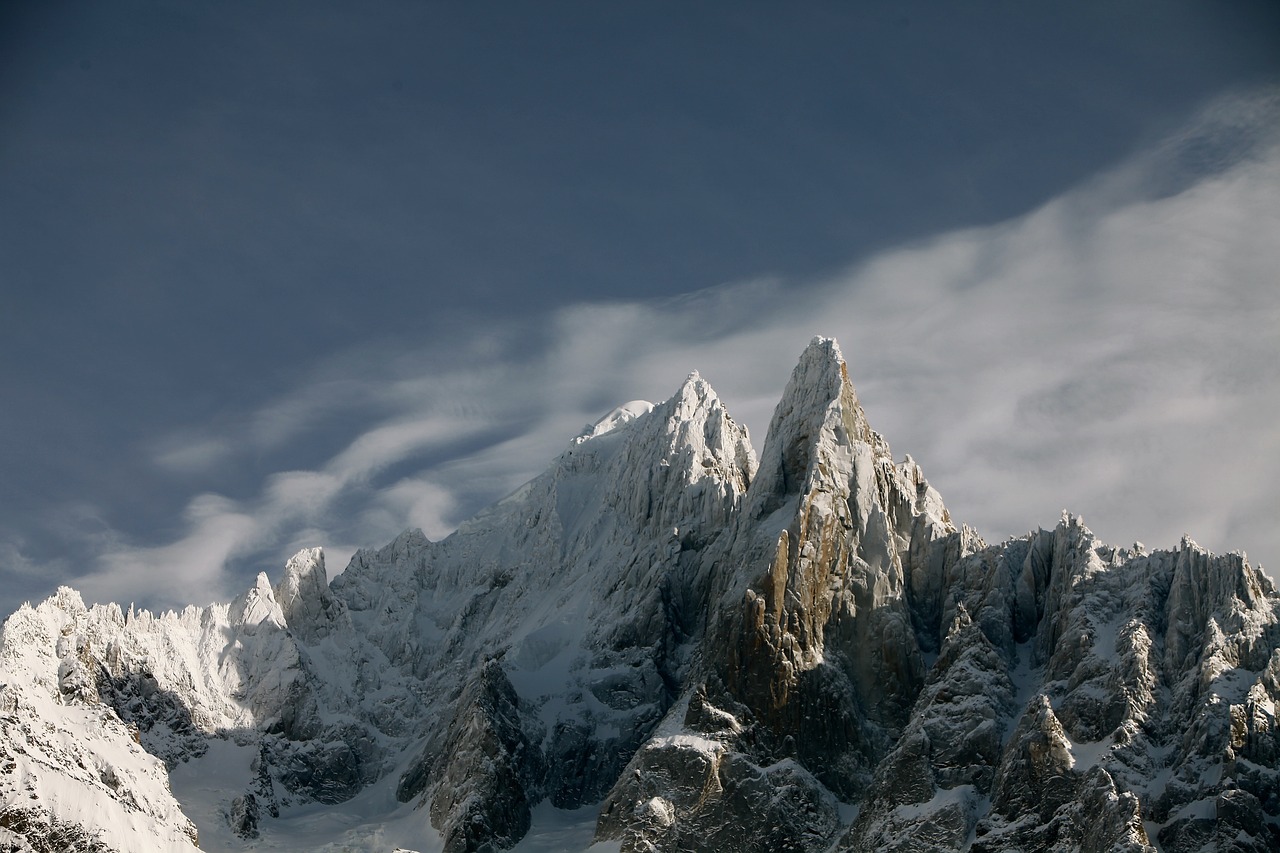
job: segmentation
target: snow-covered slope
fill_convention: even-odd
[[[802,356],[775,413],[758,466],[747,435],[696,372],[664,404],[626,403],[576,437],[545,473],[436,543],[411,530],[378,552],[360,552],[331,584],[319,548],[297,554],[274,586],[265,575],[233,603],[160,615],[83,604],[71,589],[8,618],[0,644],[0,850],[191,850],[198,825],[203,849],[465,850],[502,849],[743,850],[1271,849],[1280,842],[1280,747],[1274,718],[1280,695],[1280,597],[1238,554],[1215,558],[1185,539],[1174,552],[1107,548],[1070,515],[1055,527],[992,546],[953,521],[913,460],[897,462],[864,417],[835,341],[815,339]]]
[[[6,621],[0,655],[0,827],[0,850],[55,850],[112,851],[123,850],[190,851],[196,849],[197,831],[171,794],[164,763],[137,743],[137,730],[123,723],[116,712],[99,704],[89,637],[74,628],[100,622],[124,622],[119,607],[95,608],[91,615],[76,592],[65,589],[36,609],[24,607]]]

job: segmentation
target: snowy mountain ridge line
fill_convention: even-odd
[[[1108,548],[1067,513],[1056,526],[991,546],[952,518],[914,460],[895,462],[887,442],[868,425],[836,342],[816,337],[803,354],[774,413],[760,458],[708,383],[694,372],[665,403],[628,402],[586,428],[541,475],[436,543],[410,530],[379,551],[362,551],[329,583],[320,548],[300,551],[274,586],[265,574],[234,602],[156,615],[85,603],[71,589],[10,616],[0,636],[0,849],[134,850],[143,830],[190,850],[199,826],[202,849],[317,849],[315,814],[340,823],[354,849],[481,850],[536,844],[546,806],[598,815],[595,843],[625,850],[1113,850],[1265,850],[1280,842],[1280,757],[1274,713],[1280,697],[1280,597],[1242,555],[1211,556],[1186,537],[1174,552]]]

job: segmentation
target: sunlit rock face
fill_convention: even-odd
[[[417,822],[425,850],[493,851],[518,845],[539,805],[598,810],[597,840],[629,851],[1022,850],[1268,850],[1280,848],[1280,742],[1275,721],[1280,692],[1280,597],[1241,555],[1212,556],[1186,538],[1172,551],[1106,547],[1075,517],[994,546],[954,521],[914,460],[896,461],[861,409],[837,343],[816,338],[803,353],[776,409],[760,458],[708,383],[694,372],[665,403],[629,402],[583,430],[543,474],[436,543],[411,530],[381,550],[359,552],[331,583],[319,548],[299,552],[274,584],[264,575],[231,603],[156,615],[111,605],[87,607],[71,589],[11,615],[0,638],[0,850],[195,850],[196,831],[165,773],[208,754],[245,756],[221,775],[216,810],[227,849],[247,848],[280,816],[307,809],[379,808]]]

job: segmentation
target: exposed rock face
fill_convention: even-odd
[[[876,767],[900,736],[926,674],[922,645],[915,624],[937,621],[928,606],[938,600],[928,569],[944,572],[976,537],[956,531],[939,499],[911,460],[896,466],[883,439],[869,427],[834,341],[818,339],[805,351],[774,414],[757,476],[748,488],[734,532],[710,560],[736,569],[722,574],[713,595],[717,617],[705,636],[699,666],[688,682],[690,715],[668,722],[690,736],[711,734],[734,763],[769,766],[786,759],[828,791],[851,802],[860,798]],[[601,837],[623,837],[625,849],[642,849],[651,842],[640,803],[628,808],[632,776],[646,768],[633,765],[606,804]],[[829,845],[838,826],[808,824],[803,849]],[[670,738],[649,743],[642,754],[652,763],[654,750],[680,748]],[[745,802],[739,812],[719,816],[733,824],[754,820]],[[689,838],[678,849],[716,849],[715,844]],[[804,809],[799,809],[782,824],[804,822]],[[913,581],[923,588],[913,607]]]
[[[1237,761],[1235,744],[1270,741],[1274,717],[1260,707],[1275,708],[1263,650],[1275,647],[1277,599],[1265,577],[1233,555],[1213,558],[1186,539],[1177,552],[1122,551],[1099,545],[1077,519],[1065,518],[1056,530],[982,550],[959,564],[951,595],[963,607],[922,692],[905,736],[881,767],[843,844],[847,849],[1102,850],[1163,850],[1264,849],[1276,843],[1275,815],[1261,810],[1262,798],[1274,790],[1276,765]],[[942,845],[936,835],[920,844],[915,835],[957,804],[966,831]],[[1217,602],[1174,594],[1191,572],[1210,575]],[[1013,618],[979,623],[966,615],[984,601]],[[919,811],[901,806],[928,797],[927,807]],[[974,571],[987,577],[987,592],[974,584]],[[1231,641],[1219,626],[1224,619],[1232,621]],[[1180,662],[1168,667],[1172,643]],[[962,655],[950,652],[961,637]],[[986,737],[974,737],[984,721]],[[968,778],[952,775],[962,765]],[[929,733],[913,741],[916,728]]]
[[[847,831],[813,831],[804,849],[871,850],[1148,850],[1157,839],[1165,850],[1262,849],[1280,842],[1275,745],[1277,598],[1267,579],[1237,556],[1213,557],[1186,539],[1175,552],[1126,551],[1100,545],[1076,518],[1065,516],[1057,528],[989,547],[967,528],[957,529],[913,462],[894,466],[884,441],[868,427],[833,344],[817,340],[803,356],[777,412],[737,527],[719,560],[736,568],[719,586],[718,615],[687,682],[686,697],[628,767],[602,810],[598,837],[622,839],[624,849],[718,850],[709,829],[686,836],[656,821],[649,801],[663,786],[696,786],[700,771],[673,779],[682,737],[704,736],[717,743],[718,767],[736,755],[758,766],[792,758],[832,793],[860,809]],[[761,827],[757,810],[745,807],[725,816],[711,797],[673,811],[673,826],[703,823]],[[780,820],[793,827],[814,827],[799,810]]]
[[[1173,552],[1102,546],[1076,517],[994,546],[953,521],[913,460],[897,462],[866,420],[835,342],[816,338],[803,355],[775,412],[758,466],[747,436],[697,373],[663,404],[628,403],[584,431],[544,474],[435,544],[412,530],[378,552],[360,552],[330,585],[319,548],[298,553],[274,587],[264,575],[233,603],[158,616],[84,604],[69,590],[9,618],[0,643],[0,850],[53,849],[76,830],[108,849],[192,849],[194,831],[170,794],[163,773],[224,739],[254,757],[221,806],[228,829],[246,840],[294,804],[340,804],[376,784],[418,809],[449,851],[505,850],[521,839],[539,802],[565,809],[600,803],[597,835],[629,851],[1264,850],[1280,848],[1280,596],[1240,555],[1212,556],[1186,538]],[[67,807],[61,784],[96,803],[90,812]],[[93,833],[103,814],[127,815],[99,837]],[[169,840],[137,847],[130,832]]]
[[[624,775],[601,811],[601,832],[622,835],[627,849],[687,850],[700,849],[747,851],[805,851],[832,834],[839,825],[836,799],[807,771],[792,759],[784,759],[762,766],[728,747],[723,739],[684,735],[653,737],[632,760],[631,772]],[[746,815],[750,815],[751,831],[744,831]]]
[[[512,847],[527,831],[530,823],[529,812],[539,779],[539,755],[523,731],[519,699],[498,662],[492,660],[485,663],[460,697],[458,712],[447,733],[443,748],[427,776],[434,781],[430,806],[432,824],[443,833],[447,853],[475,850],[487,844],[500,848]]]
[[[339,621],[343,613],[341,606],[330,592],[325,567],[323,549],[310,547],[298,553],[287,562],[283,577],[273,590],[284,624],[304,642],[313,643],[327,636]]]

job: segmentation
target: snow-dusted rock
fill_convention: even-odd
[[[66,617],[85,617],[89,614],[77,594],[65,588],[38,608],[24,607],[8,618],[0,645],[0,740],[0,850],[195,851],[197,831],[171,794],[164,763],[141,747],[133,730],[95,696],[98,685],[107,677],[98,667],[88,635],[75,633]],[[122,620],[119,608],[94,609],[96,614],[108,620]]]
[[[516,845],[544,807],[599,809],[597,838],[627,850],[1268,850],[1280,847],[1280,596],[1241,555],[1213,556],[1185,538],[1173,551],[1113,548],[1098,542],[1077,517],[993,546],[953,520],[911,457],[897,463],[862,411],[836,342],[818,337],[806,348],[776,409],[758,466],[746,433],[696,372],[663,404],[627,403],[582,431],[544,473],[437,543],[412,530],[378,551],[361,551],[331,584],[319,548],[299,552],[274,585],[265,574],[231,603],[156,615],[112,605],[87,607],[71,589],[11,615],[0,635],[0,850],[192,850],[196,831],[170,792],[166,767],[185,785],[187,810],[223,849],[290,848],[271,828],[292,814],[350,814],[367,849],[497,850]],[[383,843],[380,819],[413,829]]]
[[[370,632],[389,659],[409,651],[428,703],[485,731],[508,732],[500,760],[522,791],[500,795],[510,808],[520,811],[545,798],[563,809],[601,800],[631,756],[669,706],[703,622],[712,568],[699,556],[723,534],[735,516],[756,464],[745,429],[731,421],[711,387],[695,373],[690,375],[671,399],[653,408],[630,403],[575,439],[548,471],[440,543],[416,542],[398,555],[358,555],[334,588],[357,626]],[[459,762],[455,740],[428,721],[419,755],[400,779],[399,796],[407,801],[424,792],[437,827],[455,826],[474,802],[456,797]],[[476,702],[471,684],[474,671],[493,671],[488,682],[509,682],[512,699]],[[390,637],[365,619],[375,607],[405,614]],[[418,629],[412,636],[401,633],[405,620]]]
[[[309,548],[301,551],[287,562],[283,577],[273,590],[284,624],[305,642],[314,642],[327,636],[343,612],[330,591],[325,568],[324,555],[322,548]]]

